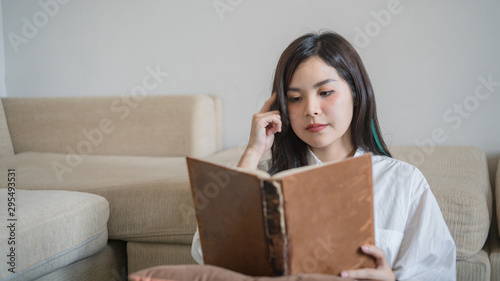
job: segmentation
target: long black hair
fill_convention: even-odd
[[[353,117],[350,125],[352,141],[355,148],[359,148],[377,155],[391,156],[381,136],[380,130],[376,113],[376,107],[373,89],[368,75],[359,55],[350,43],[337,33],[328,31],[319,34],[311,33],[302,36],[295,40],[285,49],[280,58],[276,68],[272,90],[278,96],[272,109],[280,111],[282,123],[282,132],[275,135],[275,139],[271,148],[272,158],[271,167],[268,172],[273,174],[286,169],[308,165],[307,158],[307,144],[300,139],[291,128],[287,106],[286,93],[291,81],[292,75],[300,64],[313,56],[317,56],[327,64],[336,69],[339,75],[350,87],[353,97]]]

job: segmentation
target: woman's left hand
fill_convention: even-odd
[[[374,280],[395,281],[395,276],[386,260],[385,254],[383,250],[375,246],[371,245],[365,245],[360,248],[365,254],[373,256],[376,260],[376,269],[367,268],[352,270],[343,271],[341,274],[342,277],[346,277],[351,278],[358,280]]]

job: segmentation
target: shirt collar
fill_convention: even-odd
[[[324,163],[319,159],[318,159],[316,155],[312,152],[310,148],[308,146],[307,153],[307,160],[309,165],[318,165]],[[365,154],[365,151],[361,150],[363,149],[358,148],[355,153],[353,157],[357,157],[362,155]]]

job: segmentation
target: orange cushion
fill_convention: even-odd
[[[326,281],[349,280],[353,280],[336,276],[320,274],[302,274],[290,276],[270,277],[253,277],[234,272],[223,268],[209,265],[171,265],[167,266],[159,266],[146,269],[130,274],[129,280],[134,281],[226,281],[300,281],[304,280],[313,281]]]

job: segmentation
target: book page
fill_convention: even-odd
[[[272,176],[273,180],[280,180],[284,177],[289,176],[287,175],[304,172],[314,169],[315,169],[320,166],[329,165],[335,164],[340,162],[347,161],[354,158],[355,157],[349,157],[343,160],[325,162],[318,165],[312,165],[295,168],[279,172]],[[364,155],[371,155],[371,153],[368,153]]]
[[[258,169],[252,169],[236,167],[234,170],[240,172],[257,176],[258,177],[261,179],[266,180],[271,180],[271,175],[265,171]]]

